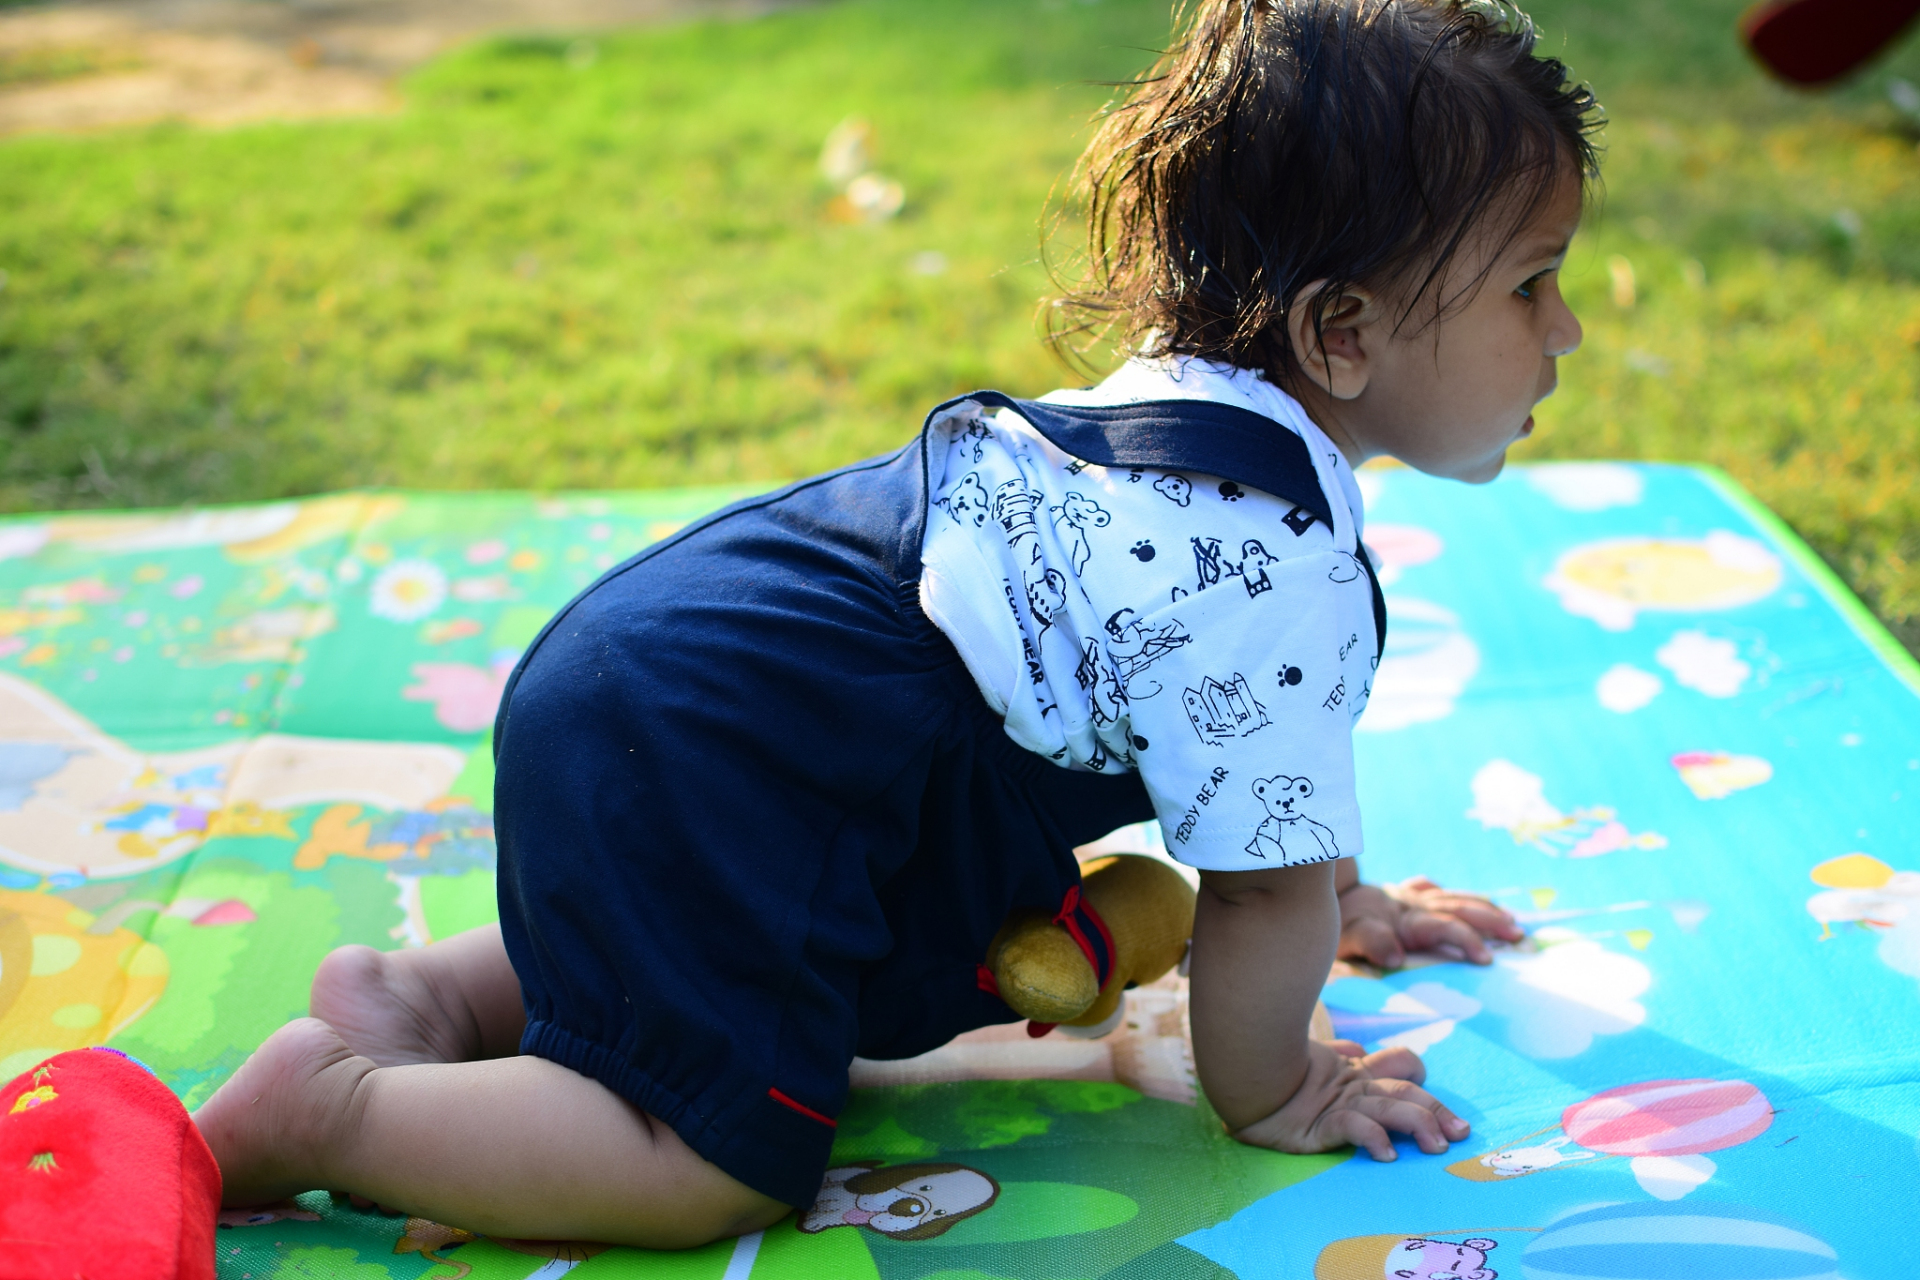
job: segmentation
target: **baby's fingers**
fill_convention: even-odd
[[[1378,917],[1368,916],[1353,921],[1345,926],[1339,939],[1338,954],[1341,959],[1360,959],[1383,969],[1398,968],[1404,961],[1405,957],[1397,934],[1392,924]]]
[[[1475,964],[1489,964],[1492,958],[1478,930],[1466,922],[1452,915],[1416,910],[1407,912],[1402,921],[1401,932],[1408,948],[1419,951],[1429,951],[1444,945],[1453,946]]]
[[[1364,1055],[1361,1064],[1371,1076],[1377,1079],[1395,1079],[1418,1085],[1424,1082],[1426,1075],[1424,1063],[1417,1054],[1403,1046],[1396,1046]]]
[[[1422,1089],[1406,1081],[1376,1078],[1368,1083],[1365,1094],[1353,1104],[1363,1108],[1368,1116],[1388,1129],[1409,1134],[1424,1153],[1437,1154],[1446,1151],[1451,1142],[1463,1140],[1470,1133],[1470,1126],[1436,1098]]]
[[[1349,1143],[1366,1150],[1375,1161],[1391,1162],[1397,1159],[1397,1152],[1387,1130],[1356,1104],[1330,1114],[1319,1128],[1319,1136],[1324,1138],[1329,1148]]]
[[[1429,904],[1432,909],[1441,909],[1459,917],[1484,936],[1495,937],[1514,943],[1526,935],[1509,912],[1485,899],[1475,896],[1461,895],[1447,899],[1443,904]]]

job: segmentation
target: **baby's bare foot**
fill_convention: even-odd
[[[355,1053],[382,1067],[419,1063],[464,1061],[479,1055],[463,1031],[471,1032],[456,1010],[448,1008],[418,964],[407,964],[408,957],[392,956],[370,947],[357,945],[338,948],[322,959],[310,992],[310,1014],[331,1026]]]
[[[356,1055],[330,1026],[314,1018],[294,1020],[270,1037],[192,1117],[222,1170],[223,1202],[228,1208],[271,1204],[324,1183],[324,1160],[332,1144],[350,1129],[356,1089],[375,1064]]]

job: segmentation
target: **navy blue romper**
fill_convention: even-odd
[[[1079,878],[1073,847],[1154,815],[1138,775],[1069,772],[1013,743],[954,649],[918,606],[926,492],[925,432],[904,449],[724,509],[612,569],[558,614],[531,646],[507,686],[495,730],[500,912],[506,948],[521,983],[529,1022],[520,1049],[588,1075],[671,1127],[700,1155],[746,1185],[788,1205],[810,1205],[826,1168],[852,1057],[912,1057],[971,1029],[1019,1017],[976,979],[989,942],[1012,909],[1057,909]],[[1202,471],[1287,498],[1332,521],[1304,445],[1295,434],[1250,411],[1194,400],[1093,408],[1035,404],[981,392],[965,399],[1015,408],[1054,443],[1088,462]]]

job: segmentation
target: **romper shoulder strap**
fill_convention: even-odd
[[[1297,433],[1263,415],[1235,406],[1200,400],[1164,400],[1100,406],[1067,405],[1015,399],[997,391],[982,390],[955,398],[934,409],[928,423],[964,402],[1014,411],[1065,453],[1103,467],[1145,467],[1216,475],[1298,505],[1334,529],[1330,497],[1322,488],[1307,445]],[[1387,618],[1384,598],[1375,569],[1362,546],[1353,551],[1369,578],[1379,654],[1384,652]]]

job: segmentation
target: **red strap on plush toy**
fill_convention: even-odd
[[[0,1088],[0,1277],[19,1280],[214,1280],[215,1224],[222,1190],[219,1169],[180,1100],[144,1067],[114,1049],[82,1049],[59,1054]]]
[[[1097,990],[1104,990],[1112,974],[1115,956],[1115,949],[1111,933],[1104,921],[1085,899],[1078,885],[1068,888],[1060,911],[1054,919],[1054,923],[1061,925],[1082,952],[1096,976]],[[1029,1021],[1028,1035],[1036,1039],[1046,1035],[1059,1024]]]

